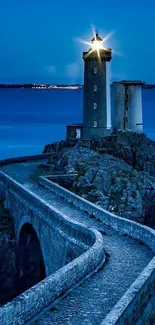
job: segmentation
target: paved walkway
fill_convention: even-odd
[[[71,218],[80,222],[90,227],[93,227],[101,231],[103,235],[105,249],[109,255],[109,258],[101,271],[90,278],[77,288],[56,306],[56,308],[47,312],[40,317],[37,322],[38,325],[58,325],[62,324],[71,325],[99,325],[104,318],[136,279],[140,273],[147,265],[154,255],[150,249],[144,245],[142,245],[130,237],[121,235],[111,228],[105,225],[99,221],[91,217],[69,203],[66,202],[54,194],[50,193],[49,191],[38,186],[36,182],[31,179],[30,174],[34,172],[37,164],[31,161],[30,163],[14,164],[9,166],[5,166],[0,169],[12,177],[53,206],[64,213]]]

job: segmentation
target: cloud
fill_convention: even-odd
[[[81,74],[80,69],[80,64],[77,62],[72,62],[66,65],[65,73],[67,78],[72,82],[76,82],[80,74]]]
[[[110,76],[111,82],[116,81],[127,80],[130,79],[126,77],[128,76],[124,73],[111,71]]]
[[[56,67],[53,65],[49,65],[47,66],[46,67],[46,71],[51,74],[51,73],[55,73],[56,71]]]

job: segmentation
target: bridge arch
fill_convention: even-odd
[[[24,223],[20,229],[18,236],[17,249],[17,263],[19,279],[18,283],[19,289],[19,293],[23,292],[42,280],[46,277],[45,267],[41,246],[37,234],[34,228],[31,223],[27,222],[25,223]]]

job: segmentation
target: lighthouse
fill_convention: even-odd
[[[138,133],[143,133],[142,95],[142,87],[145,83],[143,81],[135,80],[125,80],[118,82],[113,82],[112,93],[113,104],[111,110],[110,95],[109,61],[110,62],[112,58],[112,49],[103,47],[104,41],[99,35],[96,30],[95,34],[90,43],[85,41],[85,43],[90,45],[90,49],[87,52],[83,52],[84,68],[84,80],[83,103],[83,114],[82,123],[77,123],[66,125],[66,139],[74,142],[80,139],[86,140],[93,140],[95,136],[102,138],[118,131],[130,131]],[[112,110],[113,120],[111,126],[111,112]]]
[[[84,68],[84,84],[83,107],[83,124],[82,139],[91,139],[95,136],[103,137],[111,133],[111,118],[110,95],[110,82],[108,65],[112,58],[112,50],[108,48],[103,48],[103,40],[96,31],[95,35],[91,41],[91,48],[87,52],[83,52]]]

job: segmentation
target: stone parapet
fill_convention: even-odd
[[[14,164],[12,163],[16,163],[32,161],[49,158],[51,155],[51,153],[44,153],[46,154],[42,154],[27,156],[18,157],[3,159],[4,160],[0,160],[0,166]]]
[[[148,318],[149,314],[146,315],[145,308],[146,310],[148,305],[151,298],[153,301],[154,305],[150,304],[150,308],[149,312],[150,314],[155,305],[155,299],[152,299],[155,295],[155,256],[148,265],[143,271],[132,285],[122,297],[103,321],[101,325],[127,325],[144,325]],[[122,234],[130,236],[144,244],[148,245],[155,253],[155,231],[148,227],[115,215],[103,209],[71,192],[52,182],[48,178],[52,179],[52,176],[48,176],[47,178],[43,177],[39,177],[39,183],[43,186],[49,190],[53,192],[82,210],[93,216]]]
[[[46,202],[4,173],[0,171],[0,189],[3,189],[3,196],[5,194],[9,202],[9,195],[13,193],[18,197],[22,197],[23,201],[28,207],[32,206],[33,213],[38,210],[41,219],[41,214],[45,216],[43,223],[48,224],[50,230],[54,227],[67,236],[67,240],[72,239],[74,244],[77,244],[80,240],[80,245],[84,244],[82,248],[88,248],[84,253],[73,260],[48,277],[7,304],[0,308],[0,324],[11,325],[21,325],[28,322],[52,304],[55,300],[60,298],[69,290],[82,281],[96,271],[100,267],[102,266],[105,261],[106,256],[104,251],[102,235],[98,231],[85,227],[78,222],[74,222],[64,214],[59,212],[59,211]]]
[[[62,198],[63,198],[77,207],[82,210],[93,216],[97,219],[108,225],[120,233],[128,235],[136,239],[141,241],[151,248],[155,253],[155,230],[146,226],[145,226],[133,221],[117,216],[90,202],[70,191],[55,183],[49,180],[55,177],[48,175],[47,177],[39,176],[39,184],[50,190]],[[70,175],[67,176],[70,177]]]

